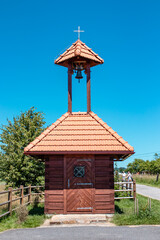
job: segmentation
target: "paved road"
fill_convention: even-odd
[[[145,196],[155,199],[160,200],[160,188],[152,187],[144,185],[138,184],[136,184],[136,189],[137,193],[138,193]]]
[[[127,240],[150,240],[154,239],[155,240],[159,240],[160,238],[160,226],[150,226],[128,227],[110,227],[90,226],[83,226],[79,227],[54,227],[42,228],[26,229],[10,230],[0,234],[0,240],[39,240],[92,240],[122,240],[120,239]]]

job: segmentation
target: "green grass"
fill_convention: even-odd
[[[139,203],[139,213],[138,215],[134,214],[134,202],[132,199],[128,199],[116,200],[115,203],[115,214],[112,221],[114,223],[117,225],[139,225],[144,224],[148,225],[149,224],[151,225],[156,224],[160,224],[160,201],[151,199],[151,211],[149,211],[148,204],[148,198],[145,197],[137,194],[137,196]]]
[[[18,223],[18,218],[16,213],[14,211],[12,215],[13,216],[7,216],[0,219],[0,232],[5,230],[19,228],[32,228],[37,227],[43,224],[43,223],[46,218],[44,214],[44,204],[38,204],[38,206],[37,207],[33,207],[33,205],[28,206],[29,215],[27,217],[26,221],[22,223]]]
[[[135,174],[134,176],[133,174],[133,178],[136,182],[137,183],[150,186],[156,187],[160,188],[160,175],[159,178],[158,182],[156,182],[156,175],[149,175],[147,174],[143,175],[139,175]]]

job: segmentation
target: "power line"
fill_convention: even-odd
[[[143,156],[143,157],[155,154],[155,153],[160,154],[160,151],[156,151],[154,152],[145,153],[137,154],[136,154],[131,157]]]

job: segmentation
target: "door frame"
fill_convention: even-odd
[[[95,213],[95,155],[91,154],[89,155],[64,155],[64,214],[91,214]],[[71,157],[77,158],[92,159],[92,164],[91,168],[92,176],[92,182],[93,184],[91,190],[92,188],[92,211],[90,212],[67,212],[67,189],[68,191],[67,186],[67,159],[69,158],[73,158]]]

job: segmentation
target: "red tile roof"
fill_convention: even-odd
[[[125,141],[110,127],[104,122],[98,116],[92,112],[86,113],[80,113],[66,113],[54,123],[49,127],[38,137],[32,142],[24,149],[25,154],[31,154],[35,155],[48,153],[52,154],[63,153],[105,153],[120,154],[126,156],[134,153],[134,149]]]
[[[74,43],[72,44],[70,48],[69,48],[55,60],[55,64],[56,64],[68,67],[67,66],[67,61],[73,58],[79,57],[91,60],[91,64],[90,62],[91,67],[96,65],[101,64],[105,61],[97,55],[99,54],[94,53],[91,48],[90,48],[84,43],[80,40],[79,39]]]

